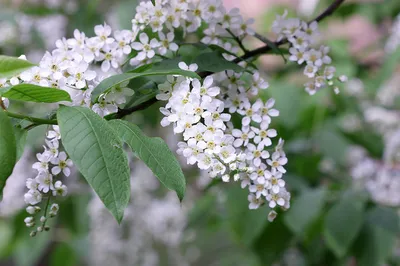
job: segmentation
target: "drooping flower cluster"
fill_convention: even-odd
[[[58,126],[53,126],[53,130],[49,130],[47,134],[46,145],[43,153],[38,153],[36,156],[38,161],[33,164],[32,168],[37,170],[37,176],[34,178],[28,178],[26,182],[26,187],[30,190],[24,195],[25,201],[29,206],[25,209],[31,215],[24,220],[28,227],[34,227],[36,223],[34,216],[42,210],[37,205],[47,196],[47,205],[43,215],[40,219],[41,225],[31,232],[31,236],[44,230],[49,230],[49,228],[46,224],[47,218],[56,216],[58,211],[58,204],[53,203],[48,214],[47,208],[52,197],[63,196],[67,196],[67,188],[60,180],[56,180],[62,174],[68,177],[71,172],[72,161],[68,159],[66,153],[62,151],[59,151],[59,145],[60,135]]]
[[[347,77],[343,75],[339,76],[340,77],[335,76],[336,68],[330,64],[333,62],[329,56],[330,47],[322,45],[317,49],[311,47],[316,44],[318,35],[319,37],[318,23],[315,21],[308,23],[297,18],[286,18],[287,14],[286,10],[283,15],[277,17],[273,24],[272,29],[278,36],[278,41],[285,39],[287,39],[290,45],[289,51],[290,55],[289,60],[297,63],[300,65],[305,64],[304,74],[312,80],[305,84],[305,89],[311,96],[319,90],[327,86],[332,87],[335,93],[339,93],[339,88],[334,85],[335,78],[340,82],[347,82]]]
[[[142,1],[137,7],[131,30],[112,31],[111,27],[105,23],[94,27],[95,36],[90,37],[76,29],[72,38],[56,40],[56,49],[45,54],[38,65],[8,80],[0,80],[0,86],[6,86],[27,83],[51,87],[67,91],[73,101],[67,104],[90,108],[102,117],[117,112],[133,93],[127,82],[115,86],[97,97],[92,97],[92,91],[104,79],[116,74],[122,73],[128,63],[135,68],[142,65],[176,57],[179,48],[177,36],[184,36],[201,31],[199,39],[203,44],[221,46],[225,60],[237,60],[246,51],[242,43],[243,38],[255,34],[250,26],[255,20],[245,20],[237,9],[225,10],[221,0],[200,0],[172,1],[156,0],[154,4],[150,1]],[[279,112],[273,108],[275,100],[269,99],[265,104],[262,100],[253,101],[250,97],[267,88],[268,84],[253,67],[248,67],[246,62],[242,62],[243,71],[239,73],[229,70],[211,75],[203,75],[204,80],[190,79],[180,76],[170,76],[165,83],[159,86],[158,100],[168,100],[166,107],[161,110],[166,117],[160,122],[163,126],[174,124],[174,133],[183,133],[184,142],[179,143],[179,150],[187,159],[189,164],[196,164],[201,169],[209,171],[211,177],[220,176],[224,182],[240,180],[243,188],[248,187],[250,208],[254,209],[267,202],[271,209],[278,205],[288,209],[290,197],[282,177],[285,172],[286,156],[282,148],[283,140],[279,140],[274,150],[270,148],[277,133],[271,126],[272,117],[278,116]],[[282,38],[287,38],[291,44],[291,59],[300,63],[307,62],[306,74],[314,80],[308,89],[311,94],[326,84],[333,86],[334,68],[330,66],[329,49],[323,46],[318,50],[311,49],[317,30],[316,23],[308,24],[297,19],[285,19],[285,14],[274,23],[273,29]],[[69,176],[67,154],[58,151],[59,139],[58,135],[46,141],[45,152],[38,155],[39,162],[33,166],[39,173],[37,178],[28,180],[29,191],[25,197],[27,203],[35,205],[42,201],[43,193],[51,195],[55,191],[65,191],[61,181],[53,182],[53,177],[62,171]],[[189,71],[197,71],[197,66],[180,62],[179,68]],[[234,129],[231,116],[241,116],[241,125]],[[2,97],[3,109],[8,107],[8,100]],[[34,226],[33,218],[26,221],[28,226]],[[269,216],[270,221],[277,215],[273,210]],[[318,73],[325,65],[324,74]],[[50,169],[51,164],[59,166]],[[343,82],[346,77],[339,77]]]
[[[375,133],[381,137],[384,145],[383,148],[384,154],[380,159],[372,156],[364,149],[358,146],[350,148],[349,155],[350,170],[354,185],[368,191],[375,203],[396,207],[400,206],[400,197],[398,192],[400,188],[400,125],[399,121],[400,115],[399,111],[395,107],[394,97],[399,94],[398,77],[395,75],[380,87],[376,95],[376,99],[372,101],[368,98],[366,93],[363,89],[363,84],[354,83],[352,82],[348,84],[357,87],[348,89],[350,93],[355,95],[358,99],[363,113],[362,119],[366,122],[365,124],[370,126],[374,129]],[[360,123],[358,130],[364,125]],[[356,95],[353,91],[357,91]]]
[[[266,149],[272,145],[271,139],[277,136],[276,130],[270,128],[271,118],[279,115],[278,111],[272,108],[274,104],[273,98],[264,104],[260,99],[251,104],[246,92],[250,89],[256,90],[268,88],[268,84],[260,77],[258,72],[254,73],[252,83],[246,91],[246,84],[232,84],[228,82],[231,75],[235,75],[239,79],[242,74],[229,72],[206,77],[202,83],[196,79],[169,76],[167,82],[159,86],[161,93],[156,97],[169,102],[160,110],[165,116],[161,122],[164,127],[173,124],[175,133],[183,134],[184,141],[179,143],[178,153],[187,158],[187,164],[196,164],[201,170],[207,170],[212,178],[219,177],[225,182],[240,180],[242,188],[248,187],[249,193],[249,208],[255,209],[268,201],[270,209],[278,205],[285,208],[289,207],[290,194],[286,190],[282,176],[286,171],[283,166],[288,162],[282,149],[283,141],[281,140],[271,155]],[[242,119],[240,129],[233,128],[230,117],[234,114],[240,115]],[[196,70],[198,65],[188,66],[181,61],[180,68]],[[217,79],[215,83],[213,76]]]
[[[390,32],[391,34],[386,43],[385,47],[385,51],[388,53],[392,53],[396,51],[400,44],[400,13],[396,18],[391,28]]]

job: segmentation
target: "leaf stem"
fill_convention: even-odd
[[[57,120],[55,119],[45,119],[28,116],[20,114],[7,111],[4,112],[10,117],[16,118],[18,119],[30,121],[36,125],[40,125],[44,124],[51,125],[57,125]]]

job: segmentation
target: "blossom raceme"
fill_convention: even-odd
[[[216,73],[201,73],[202,80],[177,75],[165,77],[165,82],[158,85],[157,100],[167,102],[160,110],[165,117],[160,121],[162,126],[172,125],[174,134],[182,134],[184,140],[178,143],[178,153],[185,157],[188,163],[208,172],[211,178],[220,178],[224,182],[240,182],[242,188],[248,188],[249,209],[255,209],[266,204],[272,209],[267,219],[274,220],[276,205],[286,209],[290,207],[290,194],[286,189],[283,177],[286,172],[287,157],[283,150],[283,143],[271,121],[280,114],[274,107],[275,100],[271,98],[265,102],[251,98],[270,86],[258,70],[246,62],[241,62],[242,72],[229,69]],[[37,66],[9,79],[0,79],[0,87],[21,83],[37,84],[67,91],[72,99],[71,105],[90,108],[101,117],[118,112],[133,94],[128,82],[123,82],[95,97],[92,94],[95,87],[106,78],[124,72],[126,68],[136,69],[142,65],[178,57],[182,37],[199,32],[202,44],[218,46],[223,51],[222,56],[229,61],[238,60],[246,52],[240,40],[255,33],[251,27],[254,19],[244,19],[237,8],[226,10],[221,0],[205,0],[169,1],[157,0],[153,1],[141,1],[136,8],[131,30],[115,31],[106,23],[94,27],[95,36],[89,37],[86,33],[75,30],[72,38],[58,40],[54,50],[45,54]],[[305,86],[310,95],[325,86],[334,86],[335,69],[331,64],[328,47],[312,48],[318,35],[318,22],[307,23],[296,18],[286,18],[287,13],[277,17],[271,29],[278,35],[278,40],[288,39],[290,47],[289,60],[305,65],[304,73],[312,80]],[[32,227],[35,223],[36,206],[43,200],[67,195],[67,188],[60,179],[63,174],[67,178],[71,172],[72,162],[64,151],[58,151],[62,146],[62,139],[57,125],[45,133],[47,138],[44,152],[37,154],[38,161],[32,166],[39,173],[35,179],[28,179],[26,185],[29,190],[25,195],[29,216],[25,223]],[[176,66],[185,71],[200,72],[197,64],[181,60]],[[33,235],[46,228],[46,216],[41,225],[33,231]],[[49,213],[51,217],[57,214],[59,205],[53,204]],[[233,126],[232,117],[240,117],[240,125]],[[2,98],[3,107],[8,108],[8,99]],[[347,78],[340,76],[338,80],[343,83]],[[177,34],[178,27],[181,34]]]

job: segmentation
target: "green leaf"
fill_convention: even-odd
[[[18,161],[21,157],[23,155],[26,142],[27,136],[28,131],[23,129],[22,128],[18,126],[14,126],[14,134],[16,142],[17,151],[16,152],[16,157]]]
[[[267,225],[259,237],[254,241],[253,245],[253,249],[257,254],[262,262],[263,263],[259,265],[273,265],[282,255],[289,246],[292,238],[292,234],[290,230],[286,227],[283,221],[283,216],[286,214],[280,214],[274,221],[270,223],[266,220]]]
[[[61,243],[56,246],[54,250],[51,254],[50,261],[51,261],[50,265],[53,266],[73,266],[77,265],[77,260],[76,255],[73,249],[68,245],[64,243]]]
[[[88,108],[78,107],[71,107],[61,106],[57,112],[57,116],[64,147],[76,166],[97,194],[119,223],[122,221],[124,210],[129,201],[130,193],[130,170],[128,164],[127,158],[122,148],[122,144],[118,137],[108,123]]]
[[[65,101],[71,101],[70,95],[66,91],[54,88],[46,87],[30,84],[21,84],[17,85],[3,88],[0,88],[0,95],[9,99],[33,102],[50,103]]]
[[[347,252],[349,248],[356,238],[362,227],[364,216],[363,202],[352,195],[345,194],[339,202],[334,205],[329,211],[326,217],[323,234],[327,245],[338,258],[342,258]]]
[[[17,151],[15,138],[14,135],[14,131],[10,120],[0,107],[0,200],[2,200],[3,192],[7,179],[11,175],[16,162]]]
[[[182,200],[184,196],[186,183],[180,164],[163,139],[157,137],[155,138],[150,138],[143,134],[139,127],[134,124],[119,120],[114,120],[109,122],[110,126],[117,132],[122,141],[128,144],[138,157],[148,166],[163,185],[172,190],[176,191],[179,199]]]
[[[373,210],[368,211],[367,216],[367,220],[369,224],[382,228],[395,235],[398,235],[400,232],[400,220],[399,216],[396,212],[396,211],[390,208],[382,206],[377,206],[372,209]]]
[[[22,237],[18,241],[16,248],[13,255],[14,257],[15,265],[20,266],[31,266],[38,265],[39,261],[45,253],[47,248],[51,242],[52,232],[43,232],[38,234],[33,238],[29,236],[29,232],[26,232],[26,235]]]
[[[284,216],[284,222],[295,234],[299,235],[303,235],[306,230],[319,215],[324,205],[326,194],[326,190],[322,188],[318,189],[310,190],[305,190],[294,202],[289,210]]]
[[[357,240],[354,245],[355,253],[359,265],[368,266],[383,265],[391,254],[399,231],[399,218],[396,212],[388,207],[376,206],[367,213],[363,228]]]
[[[199,71],[219,72],[227,70],[232,70],[236,72],[241,72],[245,71],[244,68],[232,62],[228,61],[218,52],[214,51],[215,52],[211,52],[203,53],[196,57],[192,62],[197,64],[199,68]]]
[[[248,200],[247,202],[248,191],[240,188],[240,186],[234,186],[229,188],[227,195],[226,208],[228,216],[226,220],[227,220],[231,228],[237,242],[242,244],[248,245],[252,244],[255,239],[260,235],[265,227],[268,223],[267,217],[268,213],[262,208],[255,210],[250,210],[248,207]]]
[[[36,65],[26,60],[18,59],[18,58],[1,55],[0,56],[0,78],[7,78],[15,76],[24,71],[34,66]]]
[[[273,53],[281,56],[285,62],[286,64],[287,60],[284,55],[284,51],[283,51],[276,45],[275,44],[275,43],[267,39],[262,40],[265,41],[269,47],[271,47]]]
[[[136,78],[147,76],[155,76],[160,75],[158,76],[173,75],[181,75],[201,79],[195,72],[187,71],[182,70],[178,68],[178,65],[176,65],[175,68],[165,67],[163,70],[158,67],[156,69],[150,68],[151,69],[144,72],[138,73],[125,73],[117,75],[112,76],[104,80],[94,89],[93,94],[96,97],[115,86],[116,86],[124,82],[126,82]]]

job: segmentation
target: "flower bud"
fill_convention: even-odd
[[[28,206],[26,209],[26,212],[32,215],[36,213],[35,209],[36,208],[32,206]]]
[[[45,216],[43,216],[40,218],[40,222],[44,223],[45,221],[46,223],[46,219],[47,220]]]

